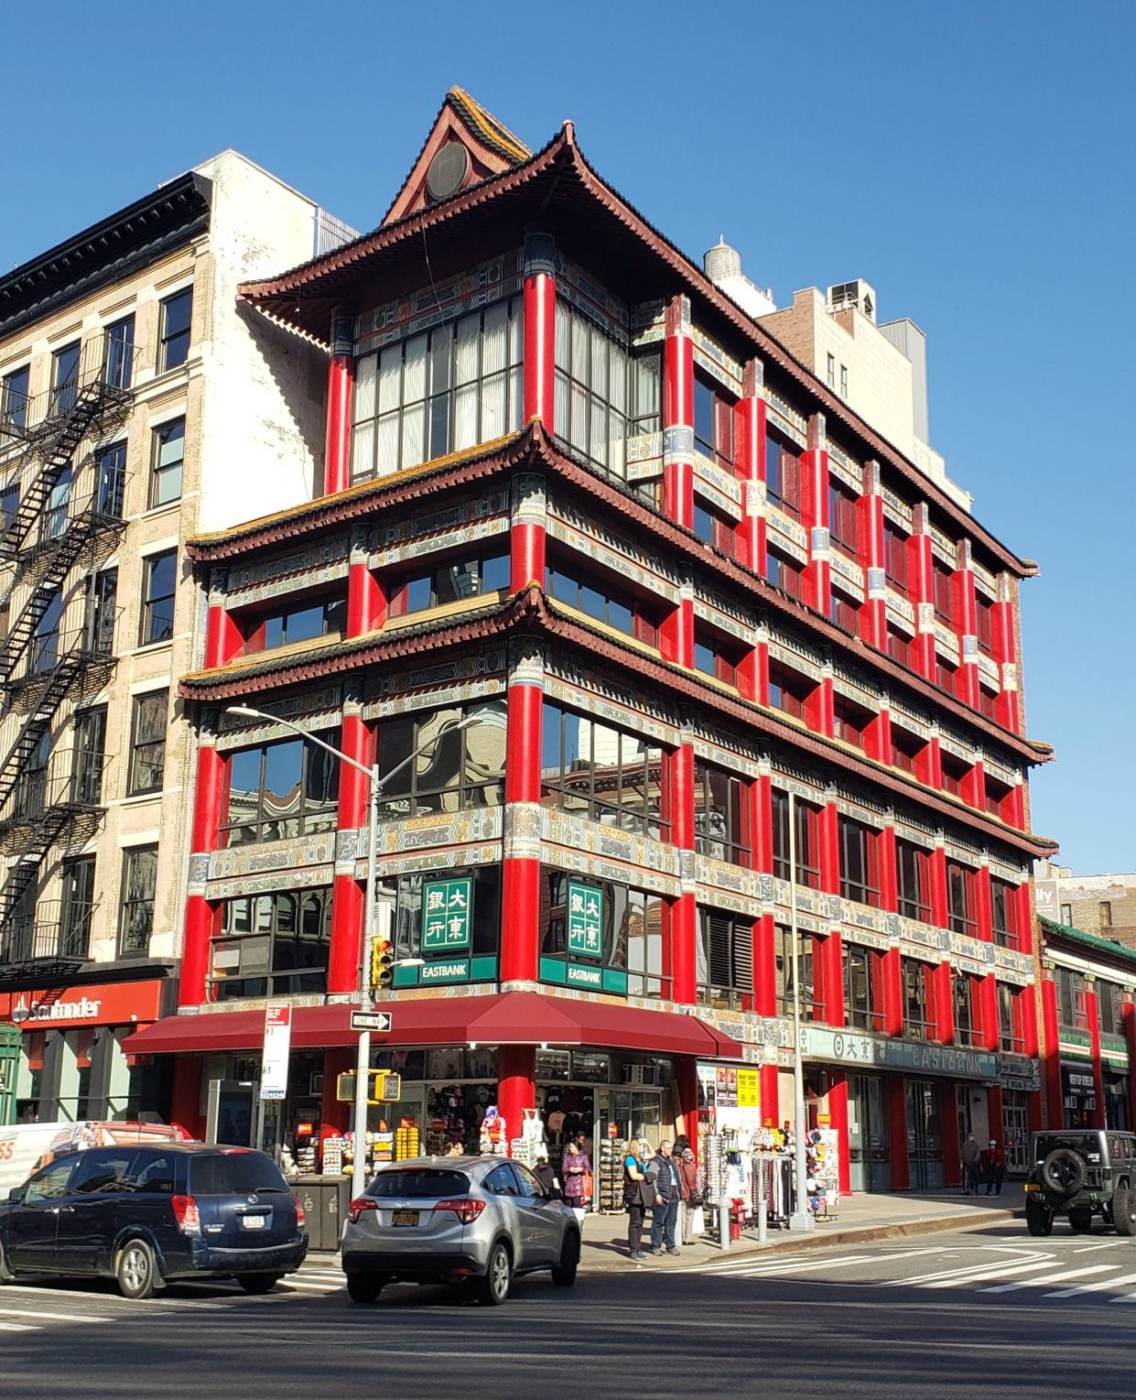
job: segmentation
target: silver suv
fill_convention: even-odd
[[[375,1302],[385,1284],[397,1281],[464,1284],[486,1305],[501,1305],[507,1298],[513,1276],[548,1269],[556,1286],[570,1287],[575,1280],[581,1249],[580,1226],[572,1209],[547,1194],[534,1174],[520,1163],[498,1157],[417,1158],[381,1168],[363,1195],[352,1201],[341,1240],[341,1258],[350,1298],[359,1303]]]

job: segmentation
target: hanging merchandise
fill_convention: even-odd
[[[598,1209],[602,1213],[613,1214],[624,1212],[623,1190],[623,1164],[628,1151],[628,1141],[620,1138],[605,1138],[600,1140],[598,1165],[599,1175]]]
[[[839,1131],[830,1127],[814,1129],[808,1135],[807,1161],[810,1180],[810,1204],[814,1212],[834,1217],[839,1201]]]
[[[394,1134],[394,1141],[395,1161],[401,1161],[418,1157],[420,1153],[420,1133],[417,1121],[413,1118],[405,1117],[400,1119],[399,1125]]]
[[[341,1174],[343,1170],[344,1139],[339,1135],[325,1138],[322,1144],[322,1170],[324,1174],[333,1175]]]
[[[538,1146],[544,1143],[545,1139],[544,1126],[537,1108],[524,1108],[523,1113],[523,1118],[521,1127],[522,1137]]]

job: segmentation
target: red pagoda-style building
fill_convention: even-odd
[[[569,1135],[689,1133],[744,1100],[771,1126],[792,1118],[789,797],[795,798],[802,1032],[809,1123],[838,1129],[843,1190],[920,1187],[957,1182],[960,1132],[1004,1137],[1011,1152],[1042,1119],[1030,863],[1054,847],[1029,831],[1028,770],[1050,751],[1025,735],[1020,686],[1018,583],[1034,571],[788,353],[589,166],[569,122],[536,153],[455,88],[380,227],[330,254],[240,290],[247,307],[329,348],[323,493],[303,505],[189,543],[208,608],[206,655],[179,688],[200,744],[178,1014],[133,1037],[132,1053],[174,1056],[174,1117],[204,1131],[241,1123],[258,1069],[266,998],[294,1003],[289,1091],[264,1130],[281,1142],[348,1129],[335,1078],[353,1064],[364,920],[368,782],[296,734],[310,733],[386,773],[417,752],[382,792],[378,916],[392,965],[379,994],[393,1024],[373,1063],[400,1070],[402,1100],[374,1114],[416,1129],[424,1150],[459,1138],[476,1148],[485,1107],[496,1104],[512,1137],[535,1108],[554,1147]]]

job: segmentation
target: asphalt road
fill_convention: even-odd
[[[736,1396],[768,1391],[780,1397],[903,1400],[1004,1396],[1049,1398],[1134,1394],[1130,1357],[1136,1337],[1136,1243],[1106,1233],[1033,1239],[1016,1225],[788,1255],[728,1256],[703,1266],[643,1265],[581,1275],[574,1290],[557,1290],[544,1278],[520,1280],[503,1309],[473,1306],[440,1289],[390,1288],[373,1308],[349,1303],[333,1267],[316,1261],[264,1298],[249,1298],[227,1285],[175,1286],[150,1303],[127,1303],[108,1285],[19,1284],[0,1288],[0,1396],[29,1400],[74,1394],[128,1400],[324,1397],[493,1397],[572,1393],[586,1400],[644,1392],[660,1397]]]

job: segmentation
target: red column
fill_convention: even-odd
[[[338,995],[352,992],[358,987],[366,913],[365,906],[365,887],[356,877],[358,851],[351,849],[337,859],[334,879],[328,971],[328,994]],[[369,817],[369,781],[361,772],[347,764],[340,764],[337,827],[339,833],[360,833],[366,830]],[[363,719],[358,701],[347,701],[344,706],[340,743],[344,753],[370,768],[376,762],[375,733]]]
[[[884,1081],[887,1103],[891,1172],[891,1190],[905,1190],[910,1188],[905,1080],[898,1076],[888,1076]]]
[[[205,1136],[205,1118],[201,1110],[201,1082],[203,1063],[202,1057],[197,1055],[178,1055],[173,1059],[170,1116],[171,1122],[179,1125],[195,1138]]]
[[[881,829],[875,840],[877,876],[880,893],[880,907],[885,911],[894,913],[898,908],[898,889],[896,855],[896,834],[893,826],[888,825]],[[884,956],[884,1034],[897,1035],[903,1034],[904,1010],[902,960],[899,948],[888,949]]]
[[[760,916],[753,924],[753,977],[755,990],[754,1009],[759,1016],[774,1017],[780,1012],[777,1004],[775,926],[774,916],[770,913]]]
[[[988,1127],[989,1136],[995,1139],[1001,1148],[1005,1149],[1004,1104],[1003,1090],[998,1086],[992,1086],[987,1091],[987,1105]]]
[[[1025,803],[1025,784],[1023,779],[1019,776],[1013,788],[1004,800],[1002,808],[1003,819],[1010,825],[1020,830],[1026,830]]]
[[[535,1052],[532,1046],[504,1045],[497,1048],[498,1093],[497,1098],[498,1110],[505,1120],[507,1137],[510,1142],[521,1135],[521,1127],[525,1109],[536,1107],[535,1064]]]
[[[1000,1049],[1000,1034],[998,1010],[997,984],[994,974],[988,974],[977,979],[974,984],[974,991],[977,997],[979,1038],[980,1048],[995,1053]]]
[[[891,949],[884,953],[881,960],[883,983],[882,992],[883,1034],[893,1036],[902,1036],[904,1021],[902,971],[901,955],[899,949]]]
[[[697,1159],[698,1151],[698,1097],[699,1093],[696,1058],[689,1055],[680,1055],[675,1057],[673,1065],[674,1085],[677,1096],[676,1135],[684,1134],[689,1138],[691,1147]]]
[[[998,599],[993,606],[992,617],[995,658],[999,664],[1001,689],[995,704],[995,716],[999,723],[1014,732],[1021,732],[1022,720],[1018,686],[1017,647],[1016,586],[1010,575],[1004,574],[998,578]]]
[[[353,550],[349,566],[346,615],[346,637],[351,638],[382,628],[386,618],[388,601],[384,589],[370,568],[365,554],[360,550]]]
[[[976,757],[960,781],[960,795],[966,803],[980,812],[985,812],[985,767],[981,757]]]
[[[1065,1126],[1064,1103],[1060,1059],[1057,994],[1055,982],[1048,972],[1041,982],[1044,1084],[1046,1097],[1046,1123],[1050,1129],[1059,1129]]]
[[[234,619],[226,607],[223,593],[219,591],[215,594],[211,589],[207,614],[204,666],[210,668],[222,666],[241,652],[244,645],[244,639]]]
[[[864,734],[864,750],[866,755],[882,763],[890,763],[892,755],[891,722],[890,712],[885,701],[883,706],[869,723]]]
[[[667,306],[665,322],[663,405],[663,513],[674,522],[689,529],[693,527],[693,478],[694,424],[693,344],[691,336],[691,315],[689,298],[680,295],[673,298]]]
[[[543,657],[538,644],[522,642],[511,658],[508,695],[501,931],[501,982],[536,980],[538,974],[540,910],[540,856],[541,734],[543,691]]]
[[[860,635],[864,641],[882,651],[887,651],[887,626],[884,516],[879,464],[873,460],[863,466],[862,494],[858,502],[857,536],[859,561],[864,571],[866,601],[860,612]]]
[[[957,1086],[953,1083],[943,1083],[939,1088],[940,1121],[942,1130],[944,1181],[945,1186],[960,1186],[962,1181],[961,1168],[961,1147],[959,1129]]]
[[[185,925],[179,988],[179,1007],[198,1005],[205,1001],[212,940],[216,910],[205,898],[209,853],[216,849],[227,796],[227,762],[215,747],[215,736],[207,732],[199,732],[189,877],[185,914]]]
[[[942,788],[942,760],[941,741],[935,732],[915,757],[915,776],[922,783],[936,790]]]
[[[1123,1025],[1129,1059],[1129,1108],[1130,1122],[1136,1125],[1136,1006],[1130,999],[1125,1002],[1123,1012]]]
[[[949,928],[949,906],[945,848],[937,844],[930,854],[928,864],[930,875],[930,897],[931,923],[937,928]]]
[[[535,417],[540,419],[546,433],[550,435],[555,431],[554,414],[555,324],[556,294],[556,252],[554,238],[545,231],[529,230],[525,234],[523,295],[524,307],[523,389],[523,418],[526,423]]]
[[[328,366],[324,484],[324,493],[330,495],[344,489],[350,482],[352,436],[352,405],[354,378],[354,322],[350,311],[338,309],[332,315],[331,337],[332,345]]]
[[[989,942],[993,940],[993,911],[991,878],[988,866],[984,864],[977,869],[975,881],[977,934],[979,939]]]
[[[850,1145],[848,1129],[848,1086],[846,1074],[841,1070],[829,1070],[830,1086],[828,1094],[830,1125],[838,1132],[838,1180],[840,1195],[845,1196],[851,1195]]]
[[[767,1064],[760,1067],[760,1112],[763,1126],[780,1127],[779,1080],[778,1066]]]
[[[977,602],[970,541],[964,540],[959,543],[957,565],[952,582],[956,632],[960,646],[960,664],[956,684],[956,692],[959,698],[977,708],[979,701],[979,681],[977,627]]]
[[[842,934],[833,930],[822,940],[819,951],[821,966],[820,995],[823,1006],[823,1019],[827,1025],[845,1026],[843,943]],[[840,868],[838,812],[835,802],[828,802],[820,811],[817,818],[817,832],[819,843],[820,886],[823,891],[836,894],[840,893]]]
[[[1023,1054],[1029,1058],[1037,1058],[1039,1054],[1039,1033],[1035,992],[1033,986],[1022,987],[1016,995],[1021,1021],[1023,1044]]]
[[[1086,974],[1084,995],[1086,1016],[1089,1028],[1095,1107],[1091,1126],[1095,1128],[1106,1128],[1106,1120],[1098,1002],[1094,977]]]
[[[761,1016],[776,1016],[779,1012],[776,989],[776,928],[773,913],[760,916],[754,927],[754,983],[756,991],[755,1010]],[[770,775],[763,774],[749,784],[749,811],[753,868],[769,874],[773,867],[772,792]],[[763,1086],[762,1112],[765,1117],[765,1091]]]
[[[762,578],[766,572],[767,534],[765,502],[766,406],[763,394],[763,363],[758,359],[751,359],[743,370],[743,396],[737,403],[735,427],[739,448],[736,458],[743,491],[743,519],[738,528],[738,560]]]
[[[953,976],[950,961],[943,960],[931,969],[931,998],[934,1010],[935,1030],[935,1040],[941,1044],[953,1044],[955,1037],[953,988]]]
[[[804,571],[803,592],[805,600],[817,611],[827,617],[830,610],[831,588],[829,496],[829,473],[824,414],[816,413],[809,419],[807,434],[808,448],[801,458],[800,475],[801,497],[801,521],[809,535],[809,563]]]
[[[547,517],[547,504],[544,477],[531,473],[524,473],[514,478],[512,485],[512,497],[510,539],[510,588],[515,594],[532,584],[544,587],[545,579]]]
[[[923,503],[913,508],[913,529],[908,542],[908,581],[909,597],[916,613],[916,632],[912,647],[912,664],[914,669],[932,682],[936,677],[936,666],[934,632],[934,583],[932,546],[928,508]]]
[[[672,754],[669,765],[670,775],[672,840],[679,854],[681,893],[670,909],[672,989],[673,1000],[692,1005],[697,999],[697,911],[694,849],[695,844],[694,754],[691,740],[685,737]]]

